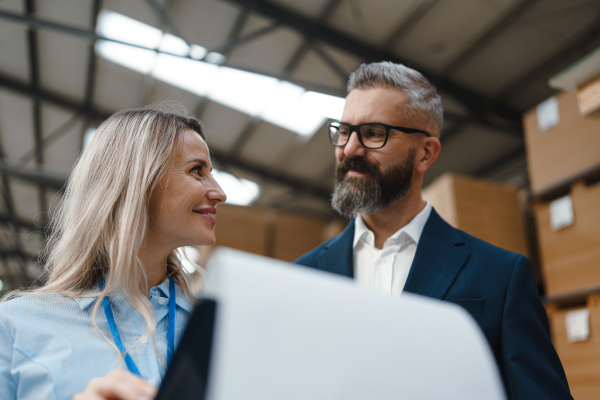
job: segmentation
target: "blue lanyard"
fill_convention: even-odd
[[[169,304],[168,325],[167,340],[168,344],[167,355],[167,366],[169,365],[173,356],[175,349],[174,341],[175,335],[175,331],[176,297],[174,279],[169,277],[170,287],[169,291],[170,295]],[[119,334],[111,307],[109,297],[105,297],[102,302],[102,304],[113,339],[120,352],[124,353],[126,349],[124,347]],[[127,353],[124,358],[127,366],[131,372],[141,377],[141,375],[137,367],[129,353]],[[103,290],[105,284],[103,277],[99,281],[100,290]]]

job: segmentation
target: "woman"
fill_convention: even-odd
[[[52,222],[52,232],[48,242],[47,261],[48,282],[42,287],[16,296],[0,305],[0,399],[136,399],[153,397],[193,307],[194,297],[190,289],[190,280],[183,270],[175,252],[179,246],[214,244],[215,206],[227,198],[212,176],[210,156],[201,127],[196,119],[151,108],[120,111],[102,124],[76,164],[68,183],[63,202]]]

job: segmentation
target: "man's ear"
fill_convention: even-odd
[[[436,160],[440,152],[441,148],[441,144],[438,138],[433,137],[429,137],[422,142],[420,146],[420,150],[418,154],[420,158],[417,160],[416,171],[423,173],[428,170],[431,166]]]

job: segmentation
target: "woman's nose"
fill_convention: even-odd
[[[207,193],[207,197],[216,204],[222,203],[226,201],[227,197],[225,193],[220,186],[217,181],[213,178],[211,180],[211,187]]]

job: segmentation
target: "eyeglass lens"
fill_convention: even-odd
[[[360,126],[359,130],[362,141],[365,147],[370,147],[374,148],[381,147],[385,141],[386,135],[386,129],[384,126],[377,124],[367,124]],[[350,136],[351,136],[350,127],[343,124],[336,124],[332,123],[329,128],[329,132],[332,143],[336,144],[338,146],[343,146],[347,144]]]

